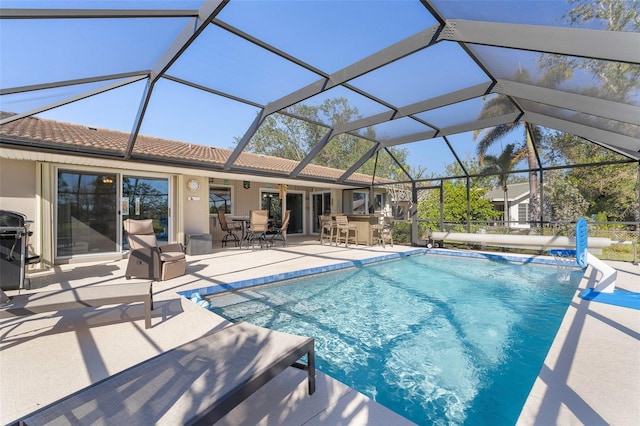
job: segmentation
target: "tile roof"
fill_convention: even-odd
[[[36,142],[48,149],[93,153],[124,156],[129,137],[129,133],[80,125],[33,117],[26,117],[0,126],[0,138],[4,140],[8,138],[18,139],[24,142]],[[169,160],[189,166],[196,162],[222,167],[233,152],[231,149],[212,147],[141,135],[138,135],[132,155],[132,161],[142,158],[149,159],[155,158]],[[271,156],[242,152],[234,164],[234,168],[248,174],[252,170],[282,174],[290,174],[299,163],[295,161]],[[303,170],[301,174],[307,177],[322,180],[334,180],[343,175],[345,171],[317,165],[309,164]],[[369,185],[371,181],[371,176],[354,172],[348,182]],[[13,114],[0,111],[0,120]]]

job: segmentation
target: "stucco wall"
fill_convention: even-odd
[[[186,175],[183,180],[185,187],[183,191],[176,191],[182,194],[184,206],[183,216],[184,218],[184,230],[185,236],[191,234],[209,233],[209,222],[208,218],[209,198],[209,192],[208,179],[203,177],[191,176]],[[186,187],[187,183],[193,178],[199,182],[199,189],[194,192]]]
[[[8,210],[17,212],[26,215],[27,219],[35,222],[28,229],[34,233],[29,239],[29,246],[31,254],[37,253],[39,249],[39,224],[35,223],[37,219],[36,182],[36,163],[32,161],[27,161],[3,159],[0,158],[0,210]]]
[[[35,220],[36,216],[36,201],[35,197],[36,187],[36,162],[27,161],[0,159],[0,209],[15,211],[26,215],[29,220]]]

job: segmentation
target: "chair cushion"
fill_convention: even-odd
[[[125,230],[129,234],[154,234],[153,225],[153,219],[137,220],[130,219],[124,221]]]
[[[162,262],[170,262],[185,259],[185,254],[182,252],[161,252],[160,254],[160,258]]]
[[[129,234],[127,237],[131,249],[148,248],[153,247],[157,247],[157,243],[155,234],[141,235]]]

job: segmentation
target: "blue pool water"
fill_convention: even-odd
[[[420,255],[246,290],[209,298],[215,312],[234,321],[242,320],[272,329],[315,337],[318,369],[368,396],[416,423],[426,425],[514,425],[580,279],[581,271],[570,274],[570,279],[556,267],[433,255]]]

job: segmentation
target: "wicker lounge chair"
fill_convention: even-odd
[[[126,219],[124,225],[130,249],[129,258],[125,275],[128,280],[132,277],[165,281],[186,274],[186,259],[183,246],[179,243],[175,243],[158,246],[151,219],[142,220]]]
[[[127,425],[156,425],[213,424],[278,374],[293,365],[308,370],[308,394],[313,394],[315,390],[314,339],[273,331],[246,323],[238,323],[206,335],[107,378],[41,409],[17,421],[16,424],[42,424],[57,423],[86,424],[91,423]],[[304,355],[308,355],[308,364],[304,366],[298,364],[298,360]]]

